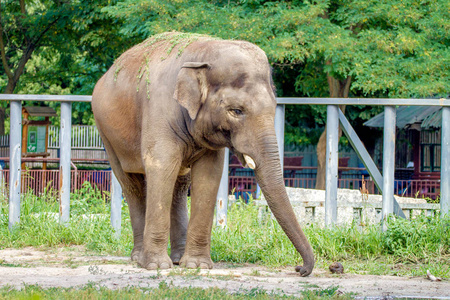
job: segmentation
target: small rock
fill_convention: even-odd
[[[432,281],[441,281],[441,278],[437,277],[435,277],[435,276],[431,274],[429,270],[427,270],[427,278]]]
[[[344,273],[344,268],[342,264],[338,262],[333,262],[329,267],[329,268],[331,272],[331,273],[342,274]]]

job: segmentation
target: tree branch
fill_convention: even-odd
[[[345,79],[344,83],[343,92],[343,97],[346,98],[348,97],[350,87],[352,79],[352,76],[350,75]]]
[[[24,16],[26,13],[25,0],[20,0],[20,4],[21,12]]]
[[[2,13],[1,6],[1,1],[0,3],[0,53],[3,67],[8,78],[12,78],[13,76],[13,74],[8,64],[6,54],[3,36],[2,18],[1,17]]]
[[[29,40],[24,33],[25,38],[24,43],[26,45],[26,49],[24,51],[14,72],[7,66],[6,55],[4,49],[3,41],[1,38],[0,40],[2,48],[2,59],[4,66],[6,63],[7,74],[10,82],[8,83],[9,89],[13,90],[23,72],[25,68],[26,63],[28,62],[32,55],[35,49],[39,46],[39,42],[40,42],[42,38],[50,29],[60,18],[60,16],[48,24],[45,28],[34,41]],[[24,0],[20,0],[21,10],[24,15],[26,13]],[[0,34],[0,38],[2,37]]]
[[[39,42],[41,39],[45,34],[61,17],[62,16],[60,16],[55,19],[55,20],[50,23],[49,24],[41,33],[34,42],[31,43],[34,44],[36,47],[39,43]]]
[[[19,61],[19,63],[15,71],[14,72],[13,80],[16,81],[18,81],[23,72],[24,69],[26,64],[31,57],[32,54],[35,49],[35,44],[29,44],[23,54]]]

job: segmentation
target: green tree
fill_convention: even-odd
[[[363,0],[272,1],[252,0],[192,0],[54,1],[42,0],[29,2],[5,0],[0,8],[2,63],[0,77],[0,85],[9,86],[18,73],[21,80],[16,82],[14,92],[90,94],[96,81],[125,49],[151,35],[173,30],[208,34],[227,39],[244,39],[257,44],[266,52],[274,69],[274,75],[280,96],[338,97],[357,96],[388,97],[414,97],[445,96],[450,92],[449,63],[450,2],[443,0],[418,1],[410,0],[367,1]],[[287,110],[286,142],[300,144],[317,144],[325,124],[326,108],[319,106],[299,107],[290,105]],[[377,108],[351,106],[346,109],[346,114],[356,127],[377,112]],[[89,107],[81,104],[75,110],[79,121],[91,122]]]
[[[112,1],[65,1],[59,0],[19,1],[7,0],[0,3],[0,46],[2,62],[0,69],[0,86],[3,93],[62,94],[91,94],[95,83],[113,62],[115,56],[131,45],[124,45],[122,36],[116,34],[115,26],[119,23],[100,12],[102,7],[116,3]],[[89,103],[74,103],[74,122],[92,123],[93,119]],[[2,129],[5,107],[2,108],[0,116],[0,134],[4,133]],[[58,105],[51,102],[46,104],[52,106]]]
[[[211,34],[222,38],[243,39],[256,43],[265,50],[274,67],[299,69],[298,74],[293,75],[297,96],[346,97],[350,95],[359,95],[379,97],[427,97],[448,94],[450,90],[449,39],[450,2],[443,0],[417,1],[411,0],[368,1],[364,0],[270,1],[245,0],[237,1],[197,1],[185,0],[171,1],[125,0],[103,10],[111,16],[123,20],[122,34],[143,38],[152,34],[173,30],[186,31]],[[306,120],[298,115],[307,117],[306,123],[325,124],[325,107],[312,107],[302,112],[299,108],[288,109],[287,119],[287,139],[292,142],[319,142],[318,149],[319,162],[318,187],[324,189],[325,146],[324,133],[319,140],[317,134],[313,135],[302,127]],[[352,108],[350,114],[352,118],[362,120],[370,118],[372,109]]]
[[[58,6],[56,5],[48,11],[43,11],[44,5],[34,4],[32,8],[33,12],[31,15],[25,0],[18,1],[5,1],[0,4],[0,52],[2,63],[2,73],[6,74],[6,84],[3,93],[13,93],[25,68],[26,63],[29,61],[34,51],[40,47],[45,41],[46,37],[54,33],[51,29],[55,29],[59,26],[63,26],[64,21],[62,17],[67,9],[67,6],[62,3]],[[0,108],[0,134],[4,134],[4,128],[5,108]]]

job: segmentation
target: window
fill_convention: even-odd
[[[420,146],[421,160],[421,172],[439,172],[441,164],[441,134],[440,130],[422,130],[421,133],[421,142]]]

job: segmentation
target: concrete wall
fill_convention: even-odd
[[[337,219],[338,225],[351,224],[353,221],[360,225],[379,223],[381,220],[382,195],[375,195],[363,194],[358,190],[338,189],[337,206],[338,204]],[[313,223],[320,226],[324,226],[325,212],[324,206],[325,196],[325,191],[321,190],[296,188],[286,188],[289,197],[300,224],[307,225]],[[422,213],[431,214],[435,214],[439,208],[439,204],[428,204],[425,199],[420,199],[401,197],[396,197],[407,218],[411,218]],[[256,203],[262,205],[267,205],[263,195],[262,199]]]

